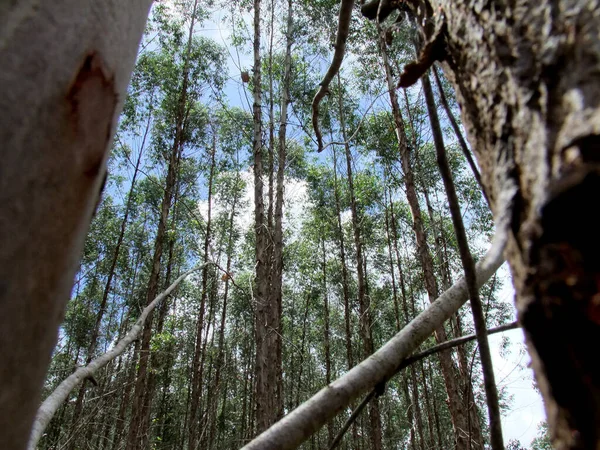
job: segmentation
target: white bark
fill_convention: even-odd
[[[2,449],[21,450],[26,446],[44,378],[75,272],[105,169],[105,162],[143,31],[151,0],[58,0],[47,2],[36,0],[0,1],[0,152],[2,159],[0,166],[0,355],[0,422]]]
[[[129,345],[137,339],[141,332],[148,316],[153,309],[177,287],[177,285],[192,273],[207,265],[205,264],[186,272],[176,279],[165,291],[160,294],[149,304],[145,307],[140,316],[134,325],[124,338],[119,341],[112,349],[90,362],[87,366],[78,368],[74,373],[60,383],[58,387],[47,397],[39,408],[34,422],[28,448],[34,450],[47,426],[62,403],[66,400],[68,396],[77,385],[87,378],[93,376],[97,371],[122,354]]]
[[[468,300],[468,294],[466,283],[463,277],[406,326],[379,350],[308,400],[245,446],[242,450],[292,449],[296,448],[360,395],[372,390],[375,386],[393,376],[401,362],[406,358],[426,339]],[[477,266],[477,279],[479,287],[487,281],[503,262],[502,251],[504,239],[497,239],[492,247]]]

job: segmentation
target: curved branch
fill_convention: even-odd
[[[313,99],[312,106],[312,118],[313,126],[317,140],[318,148],[318,152],[323,151],[323,143],[318,120],[319,109],[319,105],[324,96],[329,93],[329,85],[332,80],[338,73],[345,54],[346,42],[349,32],[349,28],[351,16],[354,4],[354,0],[341,0],[338,24],[338,30],[336,38],[334,57],[329,68],[320,84],[320,87]]]
[[[324,388],[289,414],[246,445],[242,450],[294,449],[350,404],[354,399],[378,385],[385,382],[396,373],[398,366],[426,339],[461,307],[468,299],[467,285],[464,276],[375,353],[332,383]],[[477,281],[479,286],[486,282],[503,262],[502,251],[505,240],[500,234],[477,267]]]
[[[141,331],[148,316],[162,300],[168,296],[178,285],[184,279],[192,273],[202,268],[207,264],[203,264],[186,272],[176,279],[165,291],[160,294],[149,304],[145,307],[140,316],[134,325],[124,338],[119,341],[112,349],[95,359],[86,366],[78,368],[75,372],[65,379],[60,384],[46,399],[39,408],[34,422],[28,446],[28,450],[35,450],[40,439],[47,426],[62,403],[66,400],[68,396],[75,387],[84,380],[93,376],[95,372],[105,366],[111,361],[123,353],[128,346],[137,339]]]

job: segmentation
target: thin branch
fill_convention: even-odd
[[[462,151],[474,175],[476,180],[480,187],[483,195],[489,206],[489,201],[482,182],[480,173],[474,160],[470,150],[451,109],[438,73],[437,67],[434,65],[432,69],[440,97],[441,102],[446,112],[446,114],[454,131]]]
[[[490,437],[492,450],[504,450],[498,393],[496,385],[490,348],[487,336],[486,322],[480,297],[474,261],[470,251],[465,228],[451,170],[447,158],[443,138],[428,72],[421,79],[426,100],[436,151],[437,162],[445,188],[462,264],[468,289],[474,325],[476,331],[482,368],[483,378],[490,424]]]
[[[459,346],[476,339],[476,334],[472,334],[463,337],[452,339],[413,355],[407,358],[401,363],[396,372],[397,374],[410,365],[427,357],[445,350]],[[334,450],[341,441],[344,435],[349,428],[356,420],[360,413],[369,402],[373,398],[381,391],[381,387],[377,387],[371,391],[355,409],[338,433],[328,450]],[[488,335],[502,332],[518,328],[520,324],[516,321],[511,323],[502,325],[488,330]]]
[[[46,399],[39,408],[34,422],[28,446],[28,450],[35,450],[40,439],[46,428],[60,406],[64,402],[75,387],[84,380],[92,376],[99,370],[124,352],[127,347],[137,339],[142,330],[148,316],[162,300],[166,298],[179,284],[183,280],[192,273],[201,269],[211,262],[198,266],[186,272],[176,279],[165,291],[160,294],[150,303],[145,307],[140,316],[129,332],[112,349],[90,362],[87,366],[78,368],[75,372],[65,379],[60,384]]]
[[[336,448],[339,444],[347,431],[350,427],[356,420],[362,411],[373,398],[375,397],[377,390],[373,389],[362,401],[354,410],[351,415],[346,421],[327,450],[332,450]]]
[[[407,325],[381,348],[372,355],[316,394],[278,422],[265,431],[244,447],[245,450],[270,449],[287,450],[296,448],[352,402],[356,398],[385,382],[396,373],[397,367],[423,342],[441,325],[455,313],[468,299],[467,285],[464,276]],[[482,285],[493,275],[503,262],[502,252],[504,245],[503,235],[499,235],[483,259],[477,266],[478,284]]]
[[[329,68],[320,84],[320,87],[313,99],[312,106],[312,118],[313,126],[317,140],[318,148],[318,152],[323,151],[323,144],[322,137],[319,126],[319,105],[324,96],[329,93],[329,85],[332,80],[338,73],[345,54],[346,42],[349,32],[349,28],[351,16],[354,4],[354,0],[341,0],[338,24],[338,28],[333,59]]]

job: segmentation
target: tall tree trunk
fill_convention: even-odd
[[[153,313],[150,313],[142,333],[140,352],[130,425],[126,450],[136,450],[146,448],[148,436],[147,431],[141,427],[149,411],[144,410],[144,402],[148,378],[148,368],[150,357],[150,343],[152,332],[152,319]],[[179,145],[174,145],[169,164],[164,195],[161,206],[161,211],[155,243],[154,253],[146,299],[147,305],[157,296],[161,264],[161,258],[163,250],[163,244],[167,228],[167,222],[172,198],[172,194],[176,179],[176,164]]]
[[[404,122],[400,110],[383,37],[380,37],[379,41],[388,88],[403,171],[406,194],[413,219],[413,226],[416,236],[418,256],[424,272],[425,285],[430,302],[434,302],[438,295],[437,282],[435,278],[433,262],[426,239],[425,232],[410,159],[409,149],[404,129]],[[458,375],[450,351],[444,351],[439,354],[442,371],[448,396],[448,404],[453,424],[456,444],[458,450],[481,449],[483,445],[482,437],[469,433],[468,418],[463,406],[458,385]],[[444,327],[438,327],[435,332],[436,341],[441,342],[448,340]]]
[[[406,368],[412,375],[412,401],[408,387],[408,379],[406,373],[403,373],[401,382],[407,402],[410,406],[408,410],[408,419],[411,425],[410,434],[410,445],[413,450],[417,449],[414,430],[416,425],[420,440],[420,448],[423,450],[424,446],[423,429],[422,420],[418,395],[418,389],[414,374],[413,367]],[[399,307],[398,293],[392,253],[392,241],[397,238],[392,239],[391,233],[390,212],[388,206],[388,201],[387,190],[384,186],[384,208],[385,227],[389,262],[392,285],[392,293],[393,297],[397,332],[401,330],[401,323]],[[399,255],[397,247],[395,249],[399,269],[401,276],[401,287],[403,299],[404,323],[409,323],[406,303],[404,280],[402,274]],[[384,185],[386,178],[385,173],[386,169],[384,167]],[[389,204],[392,205],[391,194]],[[413,422],[416,417],[416,423]]]
[[[338,236],[339,244],[339,256],[341,268],[342,284],[342,291],[344,306],[344,322],[345,340],[347,367],[349,371],[354,365],[352,342],[351,312],[348,269],[346,262],[345,237],[342,223],[341,198],[337,175],[337,153],[334,145],[332,148],[333,161],[334,193],[336,213],[336,232]],[[352,424],[352,432],[353,442],[358,446],[358,425],[356,421]]]
[[[358,215],[358,210],[355,193],[352,166],[352,158],[346,132],[342,98],[340,92],[339,101],[339,109],[340,123],[346,158],[348,185],[350,197],[351,215],[354,241],[356,252],[356,260],[358,291],[358,298],[360,317],[360,325],[361,335],[363,342],[363,358],[370,356],[373,352],[373,344],[371,334],[371,322],[370,299],[366,292],[366,274],[364,268],[365,262],[361,238],[360,219]],[[382,443],[381,430],[381,421],[378,404],[378,399],[374,398],[370,404],[369,412],[371,424],[371,439],[374,450],[381,450]],[[338,82],[341,87],[340,77],[338,73]]]
[[[229,288],[231,281],[228,274],[231,273],[232,260],[234,249],[234,221],[236,214],[238,198],[237,192],[234,196],[229,219],[229,232],[227,244],[227,255],[225,283],[223,295],[223,303],[221,313],[218,342],[217,357],[215,368],[214,385],[215,397],[220,391],[220,387],[222,382],[221,377],[221,373],[225,356],[225,330],[227,314],[227,305],[229,292]],[[217,403],[215,400],[214,405],[215,409],[212,414],[213,419],[210,424],[209,435],[209,443],[213,444],[215,440],[216,416]],[[224,395],[226,399],[226,387]],[[225,408],[225,400],[222,407]]]
[[[260,44],[261,0],[254,0],[254,46],[253,113],[254,130],[253,139],[254,169],[254,201],[256,273],[254,299],[255,306],[256,364],[255,392],[257,431],[260,432],[268,428],[275,420],[276,411],[274,403],[277,389],[270,377],[272,366],[272,353],[274,349],[270,347],[271,339],[270,334],[275,332],[272,327],[273,316],[269,302],[269,279],[270,261],[268,248],[269,244],[269,236],[268,224],[265,219],[264,202],[262,126],[262,97]]]
[[[209,253],[211,244],[212,232],[212,210],[213,182],[215,170],[216,138],[214,129],[213,132],[213,140],[210,155],[210,165],[208,183],[207,211],[206,226],[203,253],[204,267],[202,271],[201,297],[197,323],[195,348],[192,365],[192,382],[189,421],[188,450],[197,450],[198,441],[199,411],[201,402],[202,390],[204,358],[204,348],[202,336],[204,328],[204,317],[208,292],[208,287],[209,269],[207,263],[209,259]]]
[[[341,204],[340,195],[337,177],[337,153],[333,145],[333,166],[334,186],[335,208],[336,206],[337,231],[339,242],[339,247],[342,282],[342,288],[344,307],[345,338],[347,366],[349,371],[354,365],[353,360],[351,322],[351,313],[349,287],[348,271],[346,263],[346,258],[344,232],[341,219]]]
[[[331,368],[332,364],[331,360],[330,339],[330,312],[327,277],[326,251],[325,244],[325,240],[323,237],[321,240],[322,259],[321,261],[323,281],[323,296],[324,302],[323,306],[324,322],[324,339],[323,343],[324,347],[325,363],[325,381],[328,386],[331,382]],[[329,422],[327,426],[327,445],[329,446],[333,439],[333,423]]]
[[[170,153],[164,195],[162,201],[159,222],[155,242],[154,252],[147,292],[147,305],[158,295],[159,278],[161,269],[161,260],[167,227],[167,222],[175,187],[177,182],[178,162],[183,151],[184,141],[185,112],[188,95],[191,50],[198,0],[194,1],[191,17],[182,76],[182,86],[177,110],[174,141]],[[149,408],[143,408],[146,396],[150,343],[152,332],[152,319],[153,313],[150,313],[142,334],[142,339],[131,419],[126,448],[128,450],[140,450],[147,447],[148,437],[148,430],[142,428],[142,425],[149,422],[148,418],[150,413]]]
[[[4,2],[0,8],[0,60],[9,62],[0,73],[0,111],[0,146],[3,150],[0,172],[0,272],[0,347],[3,359],[0,369],[0,425],[3,447],[18,450],[25,448],[40,398],[44,378],[57,337],[85,238],[105,172],[105,164],[150,5],[150,0],[136,0],[125,6],[114,0],[101,3],[88,0],[77,2],[58,0],[52,3]]]
[[[272,279],[271,284],[270,300],[273,328],[271,334],[273,342],[271,345],[274,350],[274,364],[272,368],[274,381],[276,388],[275,405],[276,421],[283,417],[284,409],[284,400],[282,366],[282,298],[283,264],[283,213],[284,191],[284,176],[287,157],[287,133],[288,107],[290,100],[290,92],[292,61],[291,49],[293,42],[293,0],[288,0],[288,10],[286,30],[286,49],[284,63],[284,75],[281,90],[280,122],[278,133],[278,142],[276,192],[273,240],[272,266],[270,271]]]

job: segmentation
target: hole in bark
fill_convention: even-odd
[[[597,208],[600,195],[600,171],[588,167],[586,171],[580,170],[558,185],[561,190],[543,207],[541,223],[543,234],[532,248],[532,267],[538,268],[528,283],[535,298],[522,315],[522,322],[542,362],[543,371],[550,384],[551,394],[558,406],[558,437],[571,448],[596,448],[596,443],[600,436],[600,359],[598,353],[600,341],[600,224]],[[561,431],[560,424],[567,427]]]
[[[594,163],[600,163],[600,136],[595,134],[582,137],[571,144],[579,148],[583,162]]]

